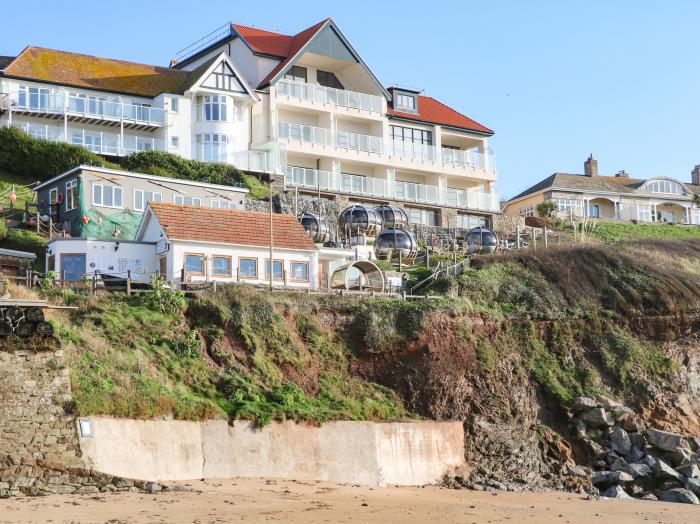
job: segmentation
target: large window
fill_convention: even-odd
[[[255,258],[239,258],[239,277],[245,279],[256,279],[258,273],[257,268],[258,260]]]
[[[589,217],[596,218],[600,218],[600,209],[599,205],[595,204],[588,204],[586,207],[586,215]]]
[[[407,213],[409,219],[409,223],[416,224],[420,224],[424,225],[435,226],[437,222],[436,212],[432,210],[428,210],[416,208],[406,208],[405,210]]]
[[[200,254],[185,254],[185,272],[189,274],[204,274],[204,255]]]
[[[225,162],[228,157],[228,148],[229,140],[228,136],[219,134],[205,134],[201,135],[197,135],[197,141],[198,159],[203,161],[216,162]]]
[[[197,113],[199,121],[227,121],[227,97],[224,95],[206,95],[197,97]]]
[[[212,274],[216,276],[231,277],[231,257],[229,256],[214,255],[212,258]]]
[[[221,209],[236,209],[236,205],[234,202],[225,200],[211,200],[210,205],[212,208]]]
[[[18,106],[22,108],[26,108],[39,111],[45,111],[49,108],[50,90],[46,88],[38,88],[34,87],[20,86],[18,94]]]
[[[520,216],[525,217],[531,217],[535,216],[534,211],[534,206],[531,205],[529,206],[522,207],[519,213]]]
[[[122,188],[113,186],[98,184],[93,184],[93,205],[97,206],[115,208],[122,208]]]
[[[275,259],[273,265],[273,280],[284,280],[284,268],[283,261]],[[270,273],[270,263],[269,259],[266,259],[266,279],[269,279]]]
[[[53,206],[57,203],[58,199],[58,188],[54,188],[49,191],[49,202],[50,206]]]
[[[80,93],[70,93],[69,98],[69,109],[75,112],[96,115],[105,115],[106,98],[93,95],[88,95]]]
[[[471,229],[475,227],[486,227],[486,218],[481,216],[473,215],[469,215],[457,214],[457,223],[456,227],[464,229]]]
[[[290,276],[291,280],[295,281],[299,281],[308,282],[308,262],[294,262],[294,261],[290,263]]]
[[[571,213],[574,216],[583,216],[583,210],[584,208],[582,200],[570,199],[555,199],[554,201],[557,206],[557,212]]]
[[[394,140],[417,143],[427,145],[432,145],[432,132],[430,131],[423,130],[400,126],[391,125],[391,138]]]
[[[317,73],[317,80],[320,85],[327,87],[338,89],[344,89],[343,85],[339,81],[334,73],[318,70]]]
[[[141,121],[150,121],[152,118],[152,109],[150,104],[146,103],[135,103],[132,105],[133,111],[133,116],[134,120]]]
[[[162,202],[162,193],[158,192],[147,191],[141,190],[134,190],[134,210],[141,211],[145,210],[145,207],[148,202]]]
[[[285,73],[284,78],[289,80],[307,83],[307,70],[305,67],[297,66],[293,66]]]
[[[184,205],[201,206],[201,198],[182,195],[177,195],[177,193],[174,197],[174,203],[180,205]]]
[[[75,210],[78,206],[78,190],[77,185],[78,183],[77,178],[66,183],[66,193],[65,197],[66,211]]]
[[[402,94],[397,94],[395,99],[396,101],[396,109],[406,109],[412,111],[416,111],[416,97],[412,95]]]
[[[684,189],[679,183],[669,180],[655,180],[647,183],[644,187],[647,191],[655,193],[674,194],[681,195],[685,193]]]

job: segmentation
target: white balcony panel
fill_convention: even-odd
[[[283,79],[276,84],[277,95],[291,99],[318,103],[335,107],[365,111],[370,113],[381,114],[382,110],[382,97],[368,94],[345,90],[338,89],[312,84]]]

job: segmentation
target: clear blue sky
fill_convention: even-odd
[[[152,0],[80,3],[71,8],[66,2],[36,1],[3,9],[0,54],[14,55],[30,44],[166,66],[176,51],[229,20],[292,34],[330,15],[384,84],[397,83],[414,86],[497,131],[491,142],[497,156],[500,195],[508,197],[556,171],[579,173],[589,152],[598,157],[601,174],[612,174],[624,168],[634,177],[669,176],[688,181],[692,166],[700,163],[700,2],[689,0],[664,1],[569,1],[414,1],[390,2],[351,0],[340,2],[316,1],[253,1],[209,0],[205,2]]]

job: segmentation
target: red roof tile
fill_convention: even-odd
[[[233,27],[236,31],[248,44],[255,52],[275,56],[283,59],[268,75],[261,83],[259,87],[264,87],[283,69],[284,69],[299,51],[321,28],[331,18],[328,18],[308,28],[293,36],[281,34],[241,25],[233,23]]]
[[[148,204],[170,239],[200,241],[238,245],[269,247],[269,213],[261,212],[230,210],[152,202]],[[297,219],[293,215],[273,214],[273,247],[311,251],[315,251],[315,246]]]
[[[386,113],[390,116],[423,122],[443,125],[475,131],[488,134],[492,134],[495,132],[433,98],[419,95],[418,106],[419,114],[407,113],[395,110],[390,104]],[[393,96],[393,90],[390,88],[389,90]]]

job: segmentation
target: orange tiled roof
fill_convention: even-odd
[[[387,111],[388,115],[406,119],[448,126],[470,130],[491,135],[495,132],[488,128],[431,97],[418,95],[418,107],[419,113],[407,113],[395,110],[390,104]],[[393,96],[393,88],[389,90]]]
[[[162,93],[179,93],[188,78],[189,72],[168,68],[69,52],[31,46],[24,49],[4,70],[4,75],[20,78],[102,90],[148,97],[154,97]]]
[[[149,206],[170,239],[203,241],[226,244],[269,247],[269,214],[264,212],[242,211],[150,202]],[[273,247],[313,251],[315,246],[297,219],[293,215],[273,214]]]
[[[281,34],[241,25],[237,24],[233,24],[234,29],[248,44],[255,52],[275,56],[283,59],[268,75],[261,83],[259,87],[265,87],[293,58],[299,51],[321,28],[331,18],[328,18],[292,36]]]

